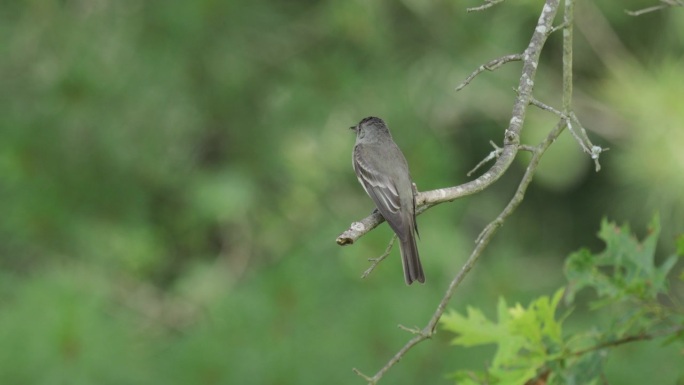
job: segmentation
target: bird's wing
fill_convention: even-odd
[[[401,239],[404,236],[408,227],[403,225],[403,217],[400,211],[401,207],[400,195],[395,183],[387,176],[378,171],[377,165],[371,164],[373,157],[365,156],[362,148],[357,146],[354,151],[353,164],[357,177],[364,189],[374,202],[380,212]]]

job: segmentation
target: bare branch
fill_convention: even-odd
[[[501,3],[506,0],[485,0],[485,4],[481,5],[482,6],[467,8],[466,10],[467,12],[471,12],[482,11],[491,7],[497,4]]]
[[[523,58],[521,54],[512,54],[510,55],[506,55],[492,60],[480,66],[467,77],[462,83],[457,86],[455,90],[459,91],[467,85],[478,75],[486,70],[493,71],[502,66],[503,64],[514,61],[521,61]]]
[[[631,16],[639,16],[648,13],[672,7],[684,7],[684,1],[680,0],[660,0],[661,4],[659,5],[649,7],[634,11],[626,10],[624,12]]]

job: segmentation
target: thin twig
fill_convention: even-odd
[[[541,109],[552,113],[558,116],[562,119],[565,119],[568,123],[568,129],[571,133],[584,152],[591,154],[591,150],[589,148],[586,143],[589,143],[589,146],[593,146],[590,141],[584,130],[574,114],[570,115],[570,116],[563,112],[557,109],[538,100],[533,97],[530,99],[530,103],[535,106]],[[583,139],[575,130],[575,127],[573,126],[573,122],[577,124],[585,134]],[[572,88],[569,91],[570,95],[572,92]]]
[[[591,347],[572,352],[569,355],[580,356],[589,352],[595,351],[628,343],[638,341],[643,341],[674,334],[684,333],[684,327],[680,326],[677,326],[657,332],[648,334],[649,333],[645,333],[627,336],[616,340],[604,342]]]
[[[497,4],[501,3],[506,0],[485,0],[485,4],[481,5],[482,6],[467,8],[466,10],[467,12],[471,12],[482,11],[491,7]]]
[[[573,122],[575,122],[571,119],[568,119],[568,128],[572,135],[578,143],[584,152],[591,154],[591,152],[587,146],[585,144],[583,140],[576,131],[574,125],[573,127]]]
[[[595,170],[597,173],[601,168],[599,161],[600,153],[610,150],[609,149],[594,145],[589,138],[585,129],[574,112],[571,111],[569,115],[532,97],[529,103],[541,109],[552,113],[567,121],[569,131],[585,153],[589,154],[591,158],[595,163]]]
[[[394,234],[391,239],[386,249],[383,254],[376,258],[370,258],[369,261],[373,263],[364,272],[361,277],[365,279],[375,268],[378,264],[384,260],[390,253],[394,243],[398,237]]]
[[[670,7],[669,6],[664,4],[660,4],[662,5],[653,6],[641,9],[636,11],[624,10],[624,12],[631,16],[639,16],[648,13],[660,10],[666,8]]]
[[[564,22],[559,25],[552,28],[549,32],[549,34],[552,34],[561,29],[562,29],[566,28],[567,24]]]
[[[412,334],[421,334],[422,330],[420,328],[416,327],[410,328],[399,324],[398,327],[402,330],[403,330]]]
[[[471,170],[465,175],[470,176],[475,172],[475,171],[485,164],[493,159],[498,158],[501,153],[503,152],[503,148],[498,147],[494,142],[490,140],[490,144],[494,147],[494,150],[489,153],[487,157],[486,157],[480,162]]]
[[[457,86],[455,90],[459,91],[467,85],[478,75],[486,70],[493,71],[497,69],[506,63],[514,61],[521,61],[523,58],[521,54],[510,54],[492,60],[480,66],[474,71],[461,83]]]
[[[662,4],[641,9],[636,11],[624,10],[624,12],[631,16],[639,16],[648,13],[672,7],[684,7],[684,1],[678,0],[661,0]]]
[[[536,147],[528,145],[519,145],[519,150],[524,151],[530,152],[534,152],[536,149]]]
[[[601,153],[609,150],[609,148],[604,148],[592,144],[584,127],[579,121],[573,110],[570,115],[571,119],[579,126],[579,136],[582,138],[583,142],[587,144],[589,148],[587,152],[588,152],[595,163],[595,170],[596,172],[600,171],[601,167],[599,161],[599,157]]]
[[[374,382],[373,378],[367,376],[357,369],[356,368],[352,368],[352,371],[359,376],[365,379],[369,384]]]
[[[570,119],[564,113],[557,109],[540,101],[533,97],[531,97],[530,100],[530,104],[541,109],[545,111],[550,112],[564,119]]]
[[[367,376],[355,368],[352,369],[355,373],[365,379],[369,385],[370,384],[375,385],[391,367],[399,361],[412,347],[426,339],[430,338],[432,334],[428,335],[422,334],[417,334],[403,346],[387,364],[377,373],[372,377]]]

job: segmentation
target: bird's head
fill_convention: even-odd
[[[385,123],[382,119],[375,117],[368,117],[363,119],[355,126],[349,127],[356,132],[358,139],[365,138],[373,139],[380,135],[386,134],[389,135],[389,131]]]

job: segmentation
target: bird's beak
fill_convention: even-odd
[[[356,130],[357,126],[351,126],[353,127],[349,127],[349,129],[354,130]]]

